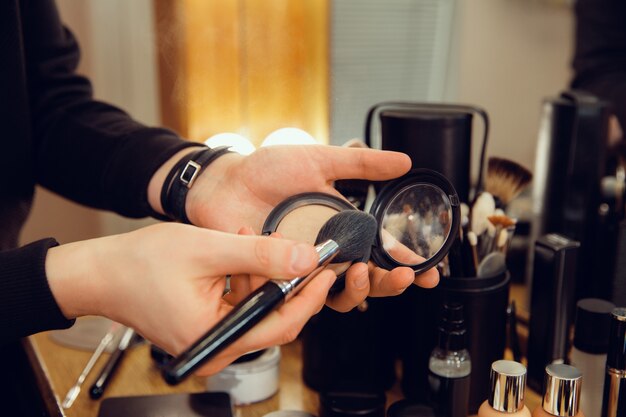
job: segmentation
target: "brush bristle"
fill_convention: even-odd
[[[491,157],[488,161],[487,175],[485,185],[485,189],[493,195],[499,198],[502,203],[506,205],[520,194],[532,179],[532,173],[527,169],[515,162],[504,158]]]
[[[378,228],[377,222],[373,216],[367,213],[356,210],[345,210],[331,217],[322,227],[319,232],[316,241],[316,245],[332,238],[339,246],[339,253],[332,262],[337,263],[359,260],[368,257],[376,235]]]
[[[493,216],[488,216],[488,219],[491,224],[495,226],[500,226],[504,228],[507,228],[516,224],[516,221],[509,217],[505,215],[491,215]]]

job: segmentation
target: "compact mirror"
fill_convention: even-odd
[[[370,211],[376,219],[380,227],[375,246],[372,250],[372,258],[375,263],[388,270],[398,266],[410,266],[417,274],[435,266],[444,258],[458,233],[460,221],[460,204],[454,188],[446,178],[434,171],[422,169],[414,170],[401,178],[387,183],[378,194]]]
[[[440,174],[434,171],[425,169],[416,169],[400,178],[387,182],[378,193],[369,211],[377,220],[379,228],[375,243],[371,250],[371,258],[378,265],[389,270],[399,266],[409,266],[418,274],[437,265],[446,255],[458,233],[460,221],[460,205],[456,192],[450,182]],[[285,238],[302,241],[313,244],[322,225],[335,214],[343,210],[357,209],[347,201],[332,195],[320,193],[306,193],[291,197],[279,204],[269,215],[263,227],[263,235],[278,231]],[[346,265],[341,269],[335,269],[339,276],[350,265]]]

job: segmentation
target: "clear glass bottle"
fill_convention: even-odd
[[[465,327],[463,316],[463,307],[459,304],[445,304],[442,317],[438,331],[438,346],[432,351],[429,361],[429,396],[431,405],[438,417],[466,417],[468,413],[468,406],[470,382],[471,364],[469,353],[466,348]]]

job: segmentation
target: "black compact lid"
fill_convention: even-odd
[[[407,266],[412,268],[417,275],[434,267],[445,257],[458,234],[460,222],[460,203],[454,187],[443,175],[428,169],[415,169],[397,179],[387,182],[377,195],[369,212],[375,217],[380,228],[372,248],[371,257],[374,262],[381,267],[390,270],[399,266]],[[451,213],[449,221],[445,223],[449,228],[447,235],[438,251],[429,260],[416,264],[408,264],[397,261],[384,250],[381,231],[383,221],[388,209],[398,196],[407,191],[416,191],[420,185],[425,185],[424,189],[435,190],[449,204]],[[309,205],[321,205],[336,209],[339,212],[345,210],[352,210],[356,208],[348,202],[334,195],[314,192],[295,195],[283,201],[272,210],[265,222],[262,229],[263,235],[268,235],[275,231],[284,217],[297,208]]]
[[[626,308],[616,308],[612,311],[609,338],[609,345],[606,366],[618,370],[626,370]]]
[[[458,233],[460,222],[460,201],[452,184],[441,174],[435,171],[427,169],[414,169],[400,178],[390,181],[381,189],[373,203],[370,212],[376,219],[379,225],[379,229],[371,255],[374,262],[378,265],[389,270],[399,266],[407,266],[412,268],[417,275],[436,266],[446,256]],[[389,206],[398,195],[405,190],[420,185],[429,185],[439,188],[449,201],[452,213],[450,229],[442,246],[430,259],[418,264],[407,264],[397,261],[384,250],[381,232],[384,217]]]
[[[320,394],[320,417],[385,417],[385,409],[386,397],[384,393],[350,392],[327,392]]]
[[[609,330],[611,322],[611,313],[615,306],[614,304],[605,300],[592,298],[589,298],[578,301],[576,311],[574,341],[574,347],[581,351],[593,354],[600,354],[607,353],[609,342]]]
[[[436,417],[435,411],[432,407],[404,399],[406,400],[401,400],[391,405],[387,411],[387,417]]]

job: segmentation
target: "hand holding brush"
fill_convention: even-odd
[[[264,284],[235,306],[232,311],[184,352],[170,362],[163,370],[163,375],[168,384],[177,384],[242,336],[276,308],[295,295],[299,291],[334,259],[336,263],[358,261],[368,254],[377,230],[377,223],[371,215],[355,210],[342,211],[329,219],[319,232],[317,242],[322,242],[315,247],[320,257],[317,267],[306,276],[285,280],[271,280]]]

